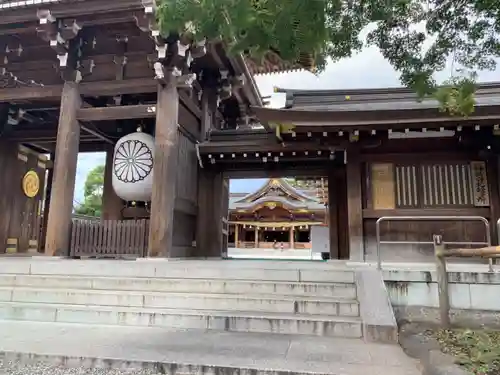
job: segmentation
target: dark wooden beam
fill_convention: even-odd
[[[71,222],[78,153],[80,133],[79,121],[76,118],[77,111],[81,104],[80,95],[78,91],[78,86],[76,83],[68,82],[64,84],[57,138],[53,182],[51,196],[51,206],[47,226],[47,232],[45,248],[45,254],[50,255],[54,255],[59,254],[63,255],[68,253],[70,244]]]
[[[157,80],[146,78],[137,79],[108,81],[90,82],[84,82],[80,83],[80,93],[84,96],[112,96],[124,94],[136,94],[153,93],[157,91]],[[61,97],[62,91],[62,86],[57,85],[51,86],[40,86],[4,89],[0,89],[0,102],[9,103],[32,101],[46,101],[57,100]],[[184,93],[179,93],[179,98],[182,103],[196,118],[201,119],[201,109]]]
[[[293,176],[294,177],[302,176],[307,177],[319,177],[328,175],[328,170],[325,164],[325,168],[284,168],[277,170],[266,170],[262,168],[261,169],[232,171],[223,171],[224,178],[235,179],[242,179],[265,178],[281,178]]]
[[[50,10],[54,17],[59,18],[76,17],[89,15],[93,15],[141,9],[142,5],[140,0],[123,0],[111,2],[108,4],[100,0],[89,0],[91,1],[77,2],[70,6],[63,2],[50,4]],[[33,7],[20,7],[16,9],[11,9],[8,11],[2,11],[2,17],[0,17],[0,25],[13,24],[37,20],[37,16],[36,11],[33,10]],[[45,5],[49,8],[49,3]]]
[[[81,130],[93,136],[98,139],[107,143],[111,145],[114,145],[115,143],[114,141],[107,137],[103,134],[98,131],[91,129],[90,128],[83,125],[81,125]]]
[[[286,152],[323,151],[327,152],[333,149],[341,149],[345,148],[349,145],[349,141],[339,139],[336,143],[328,144],[322,144],[318,142],[300,142],[278,143],[273,139],[256,139],[254,140],[239,140],[219,142],[217,141],[209,141],[201,143],[199,147],[201,154],[237,153],[240,154],[247,152]],[[270,137],[272,138],[275,136],[270,133]]]
[[[0,102],[7,103],[12,103],[25,101],[29,100],[30,101],[36,100],[45,101],[59,100],[61,97],[63,85],[58,85],[56,86],[38,86],[28,87],[14,88],[0,89]]]
[[[157,81],[151,78],[140,78],[136,79],[122,80],[91,82],[81,82],[81,94],[85,96],[113,96],[123,94],[130,94],[153,93],[157,91]]]
[[[153,79],[134,79],[118,81],[80,82],[80,93],[84,96],[113,96],[123,94],[134,94],[151,93],[156,92],[157,82]],[[32,101],[41,100],[47,101],[60,99],[62,92],[62,85],[52,85],[50,86],[41,86],[1,89],[0,92],[0,102],[16,102],[30,100]]]
[[[126,106],[109,107],[89,108],[83,108],[77,111],[77,119],[84,122],[91,121],[125,120],[126,119],[139,119],[152,118],[156,117],[156,105],[130,105]]]

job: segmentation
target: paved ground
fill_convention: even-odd
[[[42,355],[73,357],[103,358],[144,362],[176,363],[260,369],[276,369],[300,372],[313,372],[321,374],[352,375],[419,375],[414,361],[407,357],[397,345],[367,344],[360,340],[316,337],[218,332],[189,331],[155,328],[96,326],[69,324],[0,321],[0,352],[36,353]],[[37,372],[36,368],[15,370],[16,363],[8,365],[5,358],[3,368],[0,364],[0,374],[38,375],[81,374],[122,374],[121,372],[104,372],[100,370],[89,372],[79,369],[57,371],[52,368]],[[155,374],[150,371],[130,372],[124,374]]]

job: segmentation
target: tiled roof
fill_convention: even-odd
[[[304,191],[293,187],[284,180],[280,179],[280,183],[285,189],[295,193],[299,196],[303,197],[304,201],[295,201],[282,196],[269,196],[265,195],[255,200],[249,202],[245,201],[247,197],[251,198],[256,193],[262,190],[269,184],[271,180],[269,180],[253,192],[243,195],[242,193],[231,195],[229,199],[229,210],[247,209],[268,201],[279,202],[290,208],[300,209],[321,210],[325,208],[324,204],[313,195],[310,195],[310,191]]]
[[[310,59],[304,59],[305,63],[298,62],[294,63],[286,62],[282,60],[278,53],[274,52],[268,52],[262,60],[258,59],[254,59],[247,56],[245,59],[250,71],[253,75],[260,75],[278,73],[284,73],[296,71],[305,70],[311,71],[315,69],[310,63]]]
[[[351,111],[370,111],[427,109],[439,107],[439,103],[433,99],[426,99],[422,101],[418,101],[415,93],[407,88],[352,89],[342,90],[299,90],[275,88],[274,92],[286,93],[286,100],[285,107],[298,110],[319,111],[334,111],[338,112]],[[500,83],[494,83],[480,84],[476,93],[476,106],[495,106],[500,104]]]

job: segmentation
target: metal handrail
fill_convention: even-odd
[[[419,244],[423,243],[427,244],[431,244],[434,242],[408,241],[381,241],[380,228],[380,223],[384,221],[453,221],[451,220],[460,221],[480,221],[484,224],[486,232],[486,242],[447,242],[447,244],[462,245],[484,245],[491,246],[490,224],[486,218],[481,216],[385,216],[379,218],[376,222],[376,243],[377,265],[377,269],[381,270],[381,258],[380,245],[384,243],[387,244]],[[490,269],[492,266],[492,259],[489,259]],[[500,225],[500,218],[497,224]]]
[[[497,235],[498,245],[500,245],[500,217],[497,221],[496,226],[497,224]]]

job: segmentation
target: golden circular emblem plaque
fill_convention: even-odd
[[[40,186],[40,180],[38,175],[35,171],[31,170],[26,173],[23,178],[22,183],[23,192],[27,197],[32,198],[36,196],[38,194]]]

